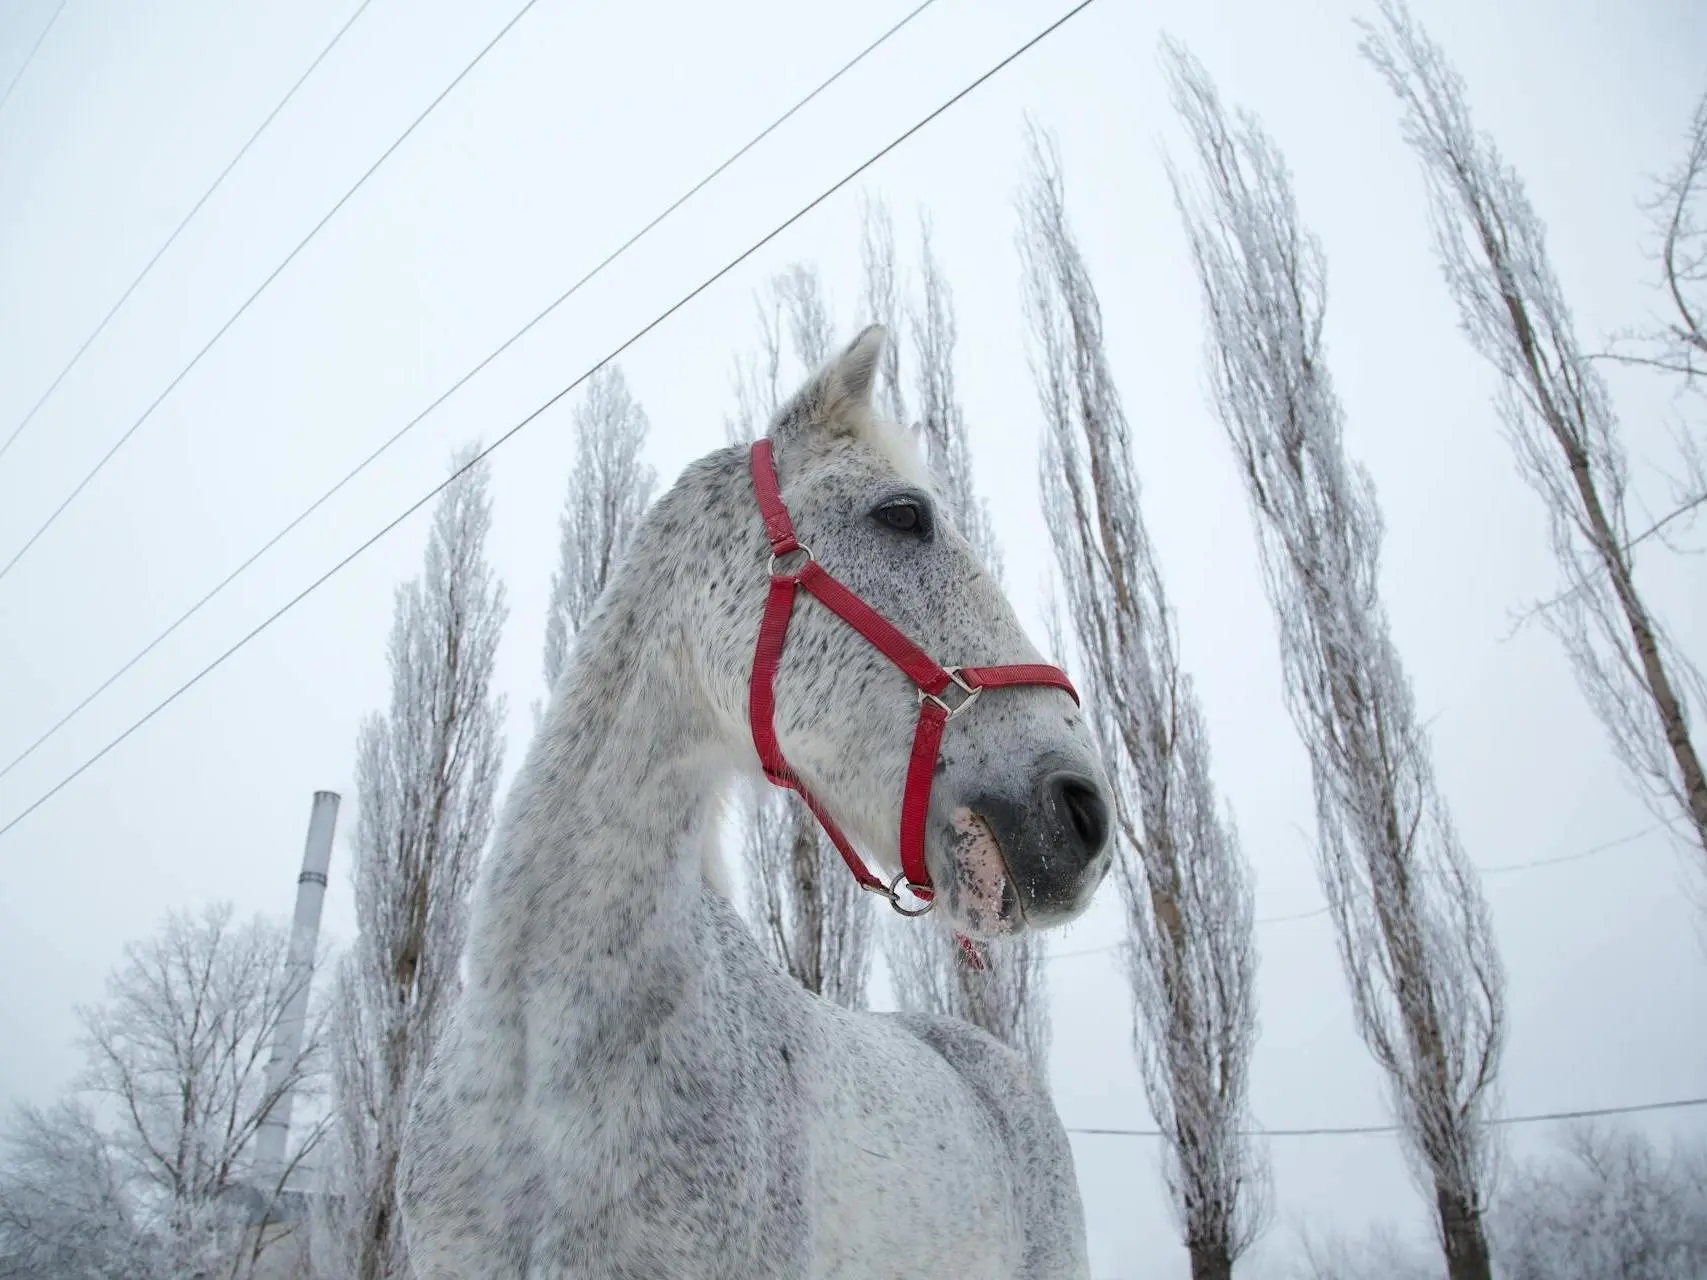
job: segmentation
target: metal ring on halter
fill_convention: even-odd
[[[934,893],[929,896],[921,896],[920,890],[907,880],[905,870],[897,873],[887,887],[867,885],[863,887],[883,895],[898,914],[910,918],[919,917],[931,911],[935,904]],[[909,893],[922,904],[914,910],[903,905],[897,889],[905,881]]]
[[[921,688],[918,694],[920,704],[931,702],[944,711],[950,719],[974,703],[982,690],[982,686],[972,686],[961,677],[961,667],[947,667],[943,670],[950,676],[952,681],[964,692],[959,702],[951,706],[940,695],[932,694]],[[945,686],[944,693],[948,692]]]
[[[784,553],[780,556],[773,553],[770,557],[768,567],[768,574],[772,577],[778,576],[777,566],[779,559],[799,553],[805,557],[798,568],[792,572],[796,574],[815,558],[810,548],[803,544],[799,544],[794,550]]]

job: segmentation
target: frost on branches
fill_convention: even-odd
[[[1167,56],[1178,110],[1197,156],[1196,178],[1172,174],[1201,287],[1214,406],[1234,450],[1256,524],[1266,587],[1278,624],[1288,707],[1311,762],[1319,833],[1318,864],[1361,1037],[1387,1076],[1408,1155],[1434,1200],[1451,1280],[1487,1280],[1490,1270],[1484,1218],[1492,1155],[1486,1125],[1504,1033],[1503,977],[1481,888],[1434,784],[1429,748],[1377,594],[1380,514],[1370,479],[1342,451],[1342,416],[1321,344],[1326,275],[1320,247],[1299,225],[1285,163],[1255,119],[1243,113],[1230,121],[1205,71],[1177,46]]]
[[[309,1099],[319,1091],[322,1051],[319,1018],[310,1019],[299,1051],[272,1086],[265,1077],[277,1026],[308,973],[289,964],[286,930],[266,921],[234,924],[229,906],[214,906],[196,915],[173,913],[156,937],[126,947],[124,961],[109,978],[105,1002],[79,1012],[88,1062],[75,1096],[45,1110],[23,1109],[13,1118],[0,1149],[0,1277],[124,1277],[129,1280],[247,1275],[272,1237],[259,1230],[286,1180],[314,1149],[322,1129],[300,1125],[282,1176],[255,1186],[253,1164],[255,1137],[287,1091]]]
[[[749,793],[738,817],[753,921],[762,945],[805,987],[849,1008],[865,1007],[871,955],[873,905],[857,885],[799,797],[761,782]],[[747,443],[763,434],[793,378],[784,381],[785,349],[790,349],[803,374],[819,368],[830,356],[835,334],[830,308],[816,270],[796,263],[773,280],[759,303],[761,339],[757,353],[736,364],[736,414],[725,422],[730,443]]]
[[[1127,423],[1106,359],[1097,296],[1067,220],[1061,172],[1053,144],[1032,134],[1033,173],[1021,199],[1020,248],[1024,262],[1033,372],[1044,416],[1042,498],[1087,686],[1086,704],[1114,785],[1119,846],[1116,867],[1127,918],[1126,961],[1135,1004],[1136,1038],[1146,1095],[1165,1140],[1164,1170],[1196,1280],[1226,1276],[1260,1229],[1266,1209],[1267,1164],[1246,1135],[1248,1072],[1256,1031],[1253,899],[1249,870],[1209,780],[1209,752],[1191,682],[1179,665],[1172,617],[1142,513]]]
[[[1046,1072],[1049,1038],[1043,944],[1034,936],[976,944],[983,967],[973,968],[954,938],[926,921],[888,918],[883,937],[895,999],[904,1010],[941,1014],[968,1020],[1023,1053],[1040,1073]],[[956,323],[952,293],[933,250],[929,219],[920,215],[920,291],[905,308],[917,403],[916,431],[948,522],[967,539],[988,569],[999,578],[1002,562],[986,505],[976,492],[967,429],[955,382]],[[866,318],[886,326],[891,335],[880,374],[878,404],[884,414],[898,424],[908,423],[906,400],[901,388],[901,306],[893,226],[886,207],[874,201],[865,206],[861,250]]]
[[[544,651],[544,672],[548,697],[564,667],[572,639],[587,624],[596,603],[646,511],[656,485],[656,472],[641,459],[650,425],[642,407],[633,400],[619,366],[601,366],[589,380],[586,395],[575,411],[576,454],[560,521],[559,566],[553,574]]]
[[[332,1027],[335,1106],[331,1175],[323,1202],[326,1218],[316,1233],[317,1264],[323,1272],[368,1280],[405,1273],[406,1261],[397,1208],[397,1169],[403,1131],[413,1093],[459,988],[459,967],[477,862],[492,830],[505,701],[491,689],[494,657],[507,609],[502,588],[484,557],[491,516],[487,468],[466,451],[454,464],[461,474],[442,492],[435,509],[422,575],[398,588],[388,654],[392,687],[389,711],[371,716],[359,735],[357,769],[359,804],[354,863],[358,935],[343,963]]]
[[[1633,549],[1647,534],[1632,534],[1627,515],[1628,469],[1617,418],[1605,383],[1578,345],[1573,321],[1548,255],[1542,226],[1520,181],[1488,138],[1475,132],[1462,81],[1439,47],[1413,23],[1403,4],[1382,2],[1384,30],[1365,23],[1364,54],[1388,82],[1404,109],[1404,134],[1422,163],[1434,211],[1436,248],[1468,339],[1501,376],[1499,407],[1520,473],[1545,503],[1563,591],[1540,611],[1572,661],[1580,688],[1611,738],[1620,760],[1659,816],[1669,824],[1681,818],[1707,858],[1707,776],[1690,727],[1707,714],[1707,684],[1644,601],[1635,579]],[[1706,102],[1696,116],[1687,161],[1662,191],[1664,272],[1678,319],[1658,335],[1653,360],[1693,384],[1707,355],[1701,291],[1707,280],[1707,233],[1700,220],[1701,187],[1707,178],[1707,110]],[[1704,501],[1699,455],[1692,452],[1697,490],[1674,515],[1695,509]]]

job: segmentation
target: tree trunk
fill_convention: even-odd
[[[1224,1241],[1193,1243],[1189,1247],[1192,1280],[1232,1280],[1232,1260]]]
[[[820,847],[816,820],[803,802],[789,796],[787,803],[793,824],[790,860],[795,893],[795,959],[798,969],[795,976],[807,990],[820,995],[824,994],[825,975],[824,898],[820,883]]]
[[[1437,1186],[1437,1202],[1449,1280],[1491,1280],[1491,1266],[1486,1233],[1481,1215],[1461,1194],[1444,1187]]]

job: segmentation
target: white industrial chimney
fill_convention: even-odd
[[[300,873],[287,962],[295,981],[290,1002],[279,1019],[266,1075],[266,1090],[271,1096],[281,1088],[301,1051],[316,947],[340,796],[330,791],[317,791],[314,795],[302,869]],[[293,1089],[282,1094],[260,1129],[256,1139],[254,1173],[256,1189],[267,1195],[274,1193],[285,1173]]]

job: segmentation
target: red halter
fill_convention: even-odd
[[[939,666],[902,633],[818,564],[809,549],[798,541],[778,486],[770,441],[762,438],[753,445],[750,458],[751,478],[771,550],[769,592],[758,635],[749,693],[749,714],[754,743],[768,781],[798,793],[819,821],[862,888],[883,895],[900,914],[917,917],[932,909],[934,894],[925,861],[925,828],[937,755],[946,722],[972,705],[985,687],[1054,686],[1079,699],[1066,674],[1051,665],[1033,664],[956,668]],[[893,662],[918,687],[919,711],[903,799],[899,833],[901,871],[888,885],[868,868],[842,832],[785,762],[774,729],[774,680],[784,646],[797,588],[804,588]],[[805,558],[792,572],[779,571],[778,561],[797,554]],[[903,879],[918,907],[904,906],[897,890]]]

